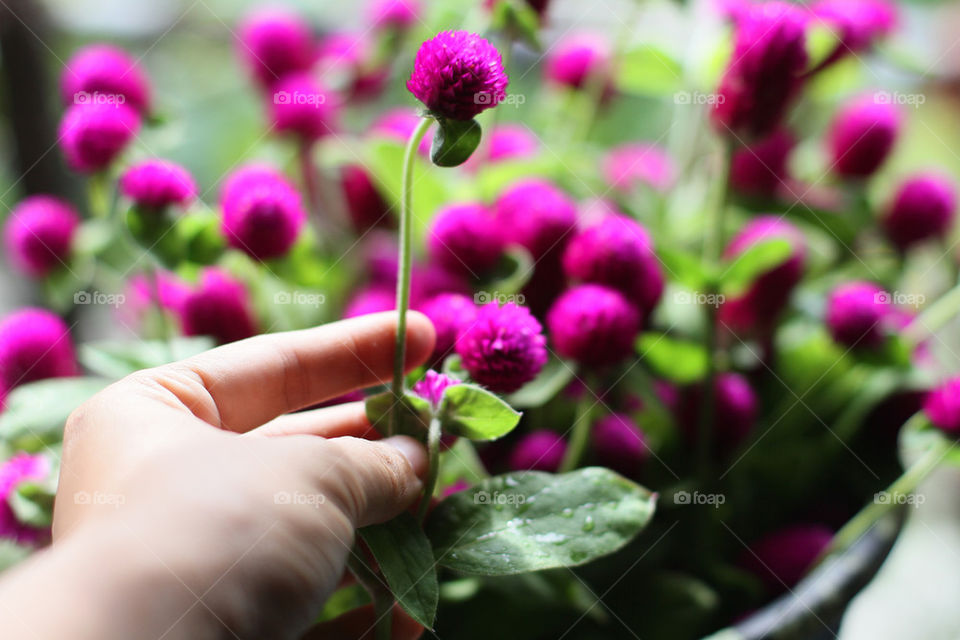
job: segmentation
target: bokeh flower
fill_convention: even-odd
[[[374,285],[359,290],[350,297],[345,306],[342,318],[347,319],[380,312],[394,310],[396,306],[396,294],[394,290],[384,286]]]
[[[367,15],[369,22],[378,27],[405,30],[413,26],[419,18],[422,11],[419,0],[372,0],[368,6]]]
[[[880,346],[884,341],[888,328],[889,294],[876,284],[857,281],[841,285],[832,291],[827,301],[826,324],[833,338],[839,343],[848,347],[871,348]]]
[[[927,394],[923,406],[923,410],[935,427],[954,437],[960,435],[960,377],[954,377],[941,384]]]
[[[881,99],[879,94],[872,94],[854,99],[843,106],[834,118],[828,133],[828,144],[832,159],[832,170],[842,177],[864,178],[874,174],[888,158],[895,144],[901,125],[901,115],[897,106],[890,101]]]
[[[49,530],[19,522],[11,505],[11,496],[22,484],[32,482],[40,483],[47,479],[53,469],[50,462],[44,455],[19,452],[0,465],[0,539],[12,540],[20,544],[31,545],[39,545],[49,539]]]
[[[953,223],[957,206],[957,192],[953,181],[946,177],[936,173],[921,173],[911,177],[900,185],[882,221],[887,236],[896,247],[903,251],[918,243],[931,239],[945,237]]]
[[[786,128],[780,128],[767,137],[748,146],[738,149],[733,156],[730,171],[730,185],[742,194],[763,197],[773,197],[785,186],[789,177],[788,162],[796,143],[794,136]]]
[[[255,11],[244,19],[238,29],[238,52],[254,76],[262,86],[269,87],[288,74],[308,70],[313,62],[314,56],[314,43],[309,25],[298,15],[287,10],[278,8],[268,8]]]
[[[594,284],[585,284],[573,288],[561,295],[548,312],[547,321],[551,341],[558,354],[588,366],[601,366],[613,364],[629,357],[633,352],[633,343],[640,328],[641,320],[639,312],[624,296],[614,289]]]
[[[222,225],[223,232],[229,244],[260,261],[285,255],[296,240],[307,218],[298,192],[280,173],[269,167],[255,164],[240,168],[227,179],[221,193]]]
[[[18,385],[50,378],[75,376],[79,371],[69,328],[59,316],[47,310],[36,308],[24,308],[8,315],[0,323],[0,391],[4,395]]]
[[[121,177],[119,187],[121,192],[141,207],[153,210],[162,210],[172,205],[186,206],[195,199],[198,190],[196,183],[188,170],[178,164],[165,160],[154,159],[141,162],[129,168]]]
[[[516,471],[524,471],[531,470],[535,471],[552,472],[558,471],[565,455],[567,447],[567,443],[561,435],[549,430],[537,430],[525,435],[516,443],[509,456],[509,469]]]
[[[492,214],[484,205],[477,203],[463,203],[446,206],[436,214],[427,233],[426,243],[431,258],[452,271],[475,277],[486,272],[495,265],[503,253],[504,243],[499,229],[494,223]]]
[[[242,283],[223,271],[215,268],[208,268],[203,272],[198,286],[185,296],[178,310],[184,335],[191,336],[204,335],[213,337],[220,345],[249,337],[257,333],[256,324],[250,305],[246,289]]]
[[[622,413],[613,413],[598,420],[591,428],[591,442],[598,463],[628,476],[635,476],[650,454],[644,433],[630,416]]]
[[[545,65],[545,75],[547,80],[555,84],[573,89],[582,89],[590,82],[601,82],[607,94],[611,89],[612,58],[609,41],[599,35],[591,33],[574,33],[564,37],[548,50]]]
[[[495,392],[509,393],[515,391],[536,377],[547,361],[546,338],[543,334],[541,325],[526,308],[511,302],[501,306],[495,301],[480,307],[474,322],[463,331],[455,347],[462,360],[462,364],[473,380]]]
[[[515,183],[503,192],[497,200],[495,207],[495,223],[501,230],[507,242],[517,244],[527,249],[537,261],[549,252],[562,250],[576,223],[576,206],[567,195],[548,181],[537,178],[528,178]]]
[[[293,73],[285,76],[275,83],[269,106],[271,119],[277,132],[293,134],[303,141],[312,142],[330,134],[336,130],[339,116],[338,99],[334,93],[307,73]]]
[[[629,193],[641,186],[645,186],[659,192],[664,192],[672,188],[675,180],[675,169],[672,161],[663,149],[653,144],[645,143],[630,143],[612,149],[605,158],[603,168],[605,177],[610,185],[622,192]]]
[[[79,216],[70,204],[54,196],[38,195],[26,198],[14,207],[6,222],[4,232],[7,250],[15,266],[31,276],[42,277],[66,264],[69,259],[74,237],[79,223]]]
[[[115,104],[124,103],[136,110],[143,112],[149,110],[150,96],[150,87],[146,76],[135,59],[122,49],[106,44],[93,44],[77,50],[65,64],[60,83],[63,101],[65,105],[101,102]]]
[[[442,293],[426,301],[419,310],[426,315],[433,325],[435,330],[436,338],[434,350],[431,360],[437,363],[453,351],[461,333],[475,321],[478,313],[478,308],[472,299],[464,295],[456,293]]]
[[[377,188],[368,170],[360,164],[347,164],[340,168],[341,183],[352,225],[357,233],[362,233],[371,228],[378,226],[389,227],[394,221],[391,209]]]
[[[67,109],[59,127],[60,144],[69,166],[79,172],[92,173],[106,168],[124,150],[140,129],[141,121],[139,114],[128,104],[109,104],[96,102],[90,103],[74,104]]]
[[[812,6],[813,25],[821,25],[839,40],[834,50],[817,66],[818,71],[847,56],[854,55],[867,51],[879,40],[893,31],[898,20],[896,5],[888,0],[822,0]]]
[[[821,525],[796,525],[773,532],[751,545],[749,551],[744,553],[742,563],[745,568],[761,579],[769,593],[774,594],[789,590],[800,581],[830,543],[833,537],[833,531]]]

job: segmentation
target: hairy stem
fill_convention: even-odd
[[[428,474],[424,484],[424,492],[418,508],[418,518],[420,522],[423,522],[426,516],[437,485],[439,468],[439,451],[441,436],[441,426],[438,417],[432,417],[430,423],[428,433],[427,449],[429,465]]]

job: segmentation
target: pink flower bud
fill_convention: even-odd
[[[37,308],[24,308],[5,317],[0,323],[0,389],[5,394],[18,385],[49,378],[74,376],[79,373],[74,348],[69,329],[60,317],[46,310]]]
[[[525,471],[529,470],[549,472],[554,472],[558,471],[567,449],[567,443],[559,434],[548,430],[538,430],[523,436],[517,443],[510,454],[509,461],[509,469],[516,471]]]
[[[562,295],[551,308],[547,316],[550,337],[555,349],[560,356],[570,358],[585,365],[599,367],[616,363],[633,355],[633,344],[641,324],[640,313],[618,292],[604,286],[585,284],[573,288]]]
[[[282,9],[271,8],[256,11],[245,18],[238,29],[238,42],[237,51],[259,83],[265,87],[269,87],[288,74],[308,70],[313,62],[314,56],[314,45],[309,25],[298,15]]]
[[[901,184],[882,222],[888,238],[898,248],[903,251],[918,243],[930,239],[946,236],[953,224],[957,203],[957,192],[953,181],[941,175],[933,173],[926,173],[913,176]]]
[[[565,36],[547,51],[547,57],[545,65],[545,74],[548,81],[573,89],[583,89],[591,79],[595,77],[610,91],[612,87],[611,72],[611,52],[609,41],[602,37],[592,33],[578,33]]]
[[[437,213],[432,221],[426,240],[430,257],[451,271],[461,273],[467,276],[476,277],[488,271],[495,265],[503,253],[504,243],[500,231],[494,223],[493,216],[482,204],[465,203],[447,206]]]
[[[883,342],[889,329],[889,295],[880,287],[870,282],[851,282],[838,287],[830,294],[827,305],[826,321],[828,329],[835,340],[848,347],[873,348],[880,346]]]
[[[230,245],[245,252],[255,259],[264,260],[285,255],[296,240],[306,220],[299,193],[281,174],[269,167],[261,165],[247,165],[234,172],[226,181],[221,193],[222,229]]]
[[[871,94],[854,100],[848,103],[839,111],[832,124],[828,136],[828,143],[833,162],[832,167],[837,174],[844,177],[866,178],[876,172],[889,156],[897,138],[901,123],[901,116],[897,107],[889,102],[878,99],[878,95]]]
[[[69,203],[51,196],[38,195],[26,198],[14,207],[6,223],[5,232],[6,247],[15,265],[28,274],[35,277],[41,277],[62,266],[69,260],[72,243],[79,223],[79,216]]]
[[[306,73],[294,73],[286,76],[274,83],[270,106],[270,115],[274,128],[277,132],[293,134],[303,141],[312,142],[330,134],[336,130],[339,115],[338,100],[334,93]]]
[[[155,210],[161,210],[173,205],[186,206],[194,200],[198,191],[197,186],[189,172],[182,166],[166,160],[147,160],[131,167],[121,177],[119,186],[122,193],[142,207]]]
[[[604,161],[604,174],[610,185],[622,192],[629,194],[642,185],[659,192],[665,192],[672,188],[675,181],[675,169],[672,161],[663,149],[649,143],[631,143],[611,150]]]
[[[74,170],[84,173],[91,173],[104,169],[111,164],[137,134],[141,125],[140,117],[136,111],[126,104],[108,104],[98,103],[75,104],[67,109],[59,127],[60,144],[68,163]]]
[[[223,344],[250,337],[257,333],[255,321],[250,307],[247,293],[243,284],[226,273],[218,269],[208,268],[203,273],[198,287],[185,296],[179,311],[183,332],[186,336],[205,335],[213,337],[218,343]]]
[[[114,104],[125,103],[134,109],[143,112],[149,110],[150,94],[149,82],[135,59],[121,49],[105,44],[93,44],[78,50],[66,63],[61,78],[61,91],[64,105],[93,103],[99,101],[106,101]]]
[[[399,30],[406,30],[412,27],[419,19],[422,10],[419,0],[371,0],[367,12],[368,20],[374,25],[381,28],[387,28]]]
[[[765,197],[773,197],[785,185],[788,178],[788,161],[795,145],[795,140],[792,134],[785,129],[779,129],[768,137],[749,146],[736,151],[732,160],[730,182],[734,189],[746,195]]]

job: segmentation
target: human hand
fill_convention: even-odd
[[[289,638],[302,634],[341,578],[356,528],[388,520],[409,506],[419,494],[426,461],[421,445],[402,436],[377,442],[361,439],[370,429],[361,403],[287,414],[344,393],[389,381],[397,314],[385,313],[296,332],[261,336],[216,349],[184,361],[137,373],[107,388],[73,413],[65,431],[60,487],[54,515],[54,544],[49,554],[27,578],[42,588],[45,569],[71,594],[74,617],[66,614],[72,638]],[[422,315],[409,314],[407,364],[414,367],[430,356],[434,339],[432,327]],[[57,637],[56,619],[49,619],[49,637],[32,622],[30,628],[38,638]],[[96,613],[102,600],[113,604],[108,621]],[[0,596],[15,590],[0,582]],[[91,500],[74,500],[75,495],[94,496]]]

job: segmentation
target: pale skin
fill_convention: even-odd
[[[0,637],[45,640],[300,638],[342,579],[356,528],[389,520],[417,501],[426,467],[425,451],[413,439],[399,437],[374,442],[360,437],[371,433],[360,402],[290,414],[352,390],[389,382],[397,314],[383,313],[302,331],[261,336],[228,345],[178,363],[136,373],[104,390],[73,413],[65,430],[60,486],[54,512],[53,545],[0,578]],[[433,328],[422,314],[409,313],[407,331],[407,365],[411,368],[429,358],[434,342]],[[346,637],[330,628],[311,631],[310,638]],[[369,627],[363,619],[355,627],[360,634]]]

